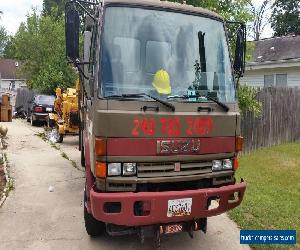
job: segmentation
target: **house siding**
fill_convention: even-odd
[[[241,78],[240,81],[241,84],[245,84],[256,87],[264,87],[264,76],[266,75],[287,74],[287,86],[290,87],[300,87],[300,67],[293,67],[289,68],[285,67],[286,68],[275,68],[255,69],[250,69],[246,70],[244,77]]]
[[[288,74],[288,86],[295,87],[300,87],[300,68],[298,72],[292,72]]]

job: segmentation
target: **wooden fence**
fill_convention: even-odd
[[[244,152],[249,152],[262,147],[268,147],[274,145],[300,140],[300,88],[264,88],[259,91],[257,98],[262,103],[263,107],[262,117],[256,118],[251,113],[247,112],[243,117],[241,126],[243,135],[245,139],[244,148]]]

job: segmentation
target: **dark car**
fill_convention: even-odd
[[[30,124],[35,126],[37,122],[46,122],[48,118],[48,114],[52,112],[54,112],[53,111],[55,96],[45,95],[35,95],[32,102],[31,101],[28,108],[27,117],[27,121],[32,123]]]

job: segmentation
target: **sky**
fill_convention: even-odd
[[[3,13],[0,20],[0,25],[4,26],[8,32],[9,34],[13,35],[17,30],[19,26],[22,21],[26,21],[26,15],[33,9],[31,8],[35,8],[39,11],[43,10],[42,9],[42,4],[43,0],[0,0],[0,9]],[[269,24],[265,29],[262,35],[262,38],[267,38],[272,36],[272,32],[273,32]],[[251,0],[255,3],[253,4],[259,5],[263,1],[259,0]],[[271,10],[269,10],[270,14]]]
[[[17,30],[19,26],[22,21],[26,21],[26,15],[33,9],[31,8],[35,8],[39,11],[43,10],[42,9],[42,6],[43,0],[0,0],[0,9],[3,13],[0,20],[0,25],[4,26],[10,35],[14,34]]]

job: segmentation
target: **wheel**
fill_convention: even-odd
[[[49,128],[53,128],[55,125],[55,121],[49,118],[47,120],[47,125]]]
[[[33,118],[33,116],[32,114],[30,120],[31,126],[36,126],[36,122]]]
[[[58,143],[62,143],[63,141],[63,137],[64,135],[63,134],[59,134],[58,140],[57,141]]]
[[[80,141],[81,155],[81,166],[84,167],[85,167],[85,157],[84,153],[83,138],[82,131],[80,131],[80,137],[81,143]]]
[[[88,234],[92,237],[94,237],[99,236],[104,234],[106,226],[105,223],[102,222],[97,220],[88,212],[85,204],[87,200],[86,193],[85,189],[84,192],[84,215],[85,227]]]
[[[84,147],[82,147],[81,150],[81,163],[82,167],[85,167],[85,160],[84,151]]]
[[[26,115],[26,119],[28,123],[29,122],[31,121],[30,116],[30,112],[28,111]]]

